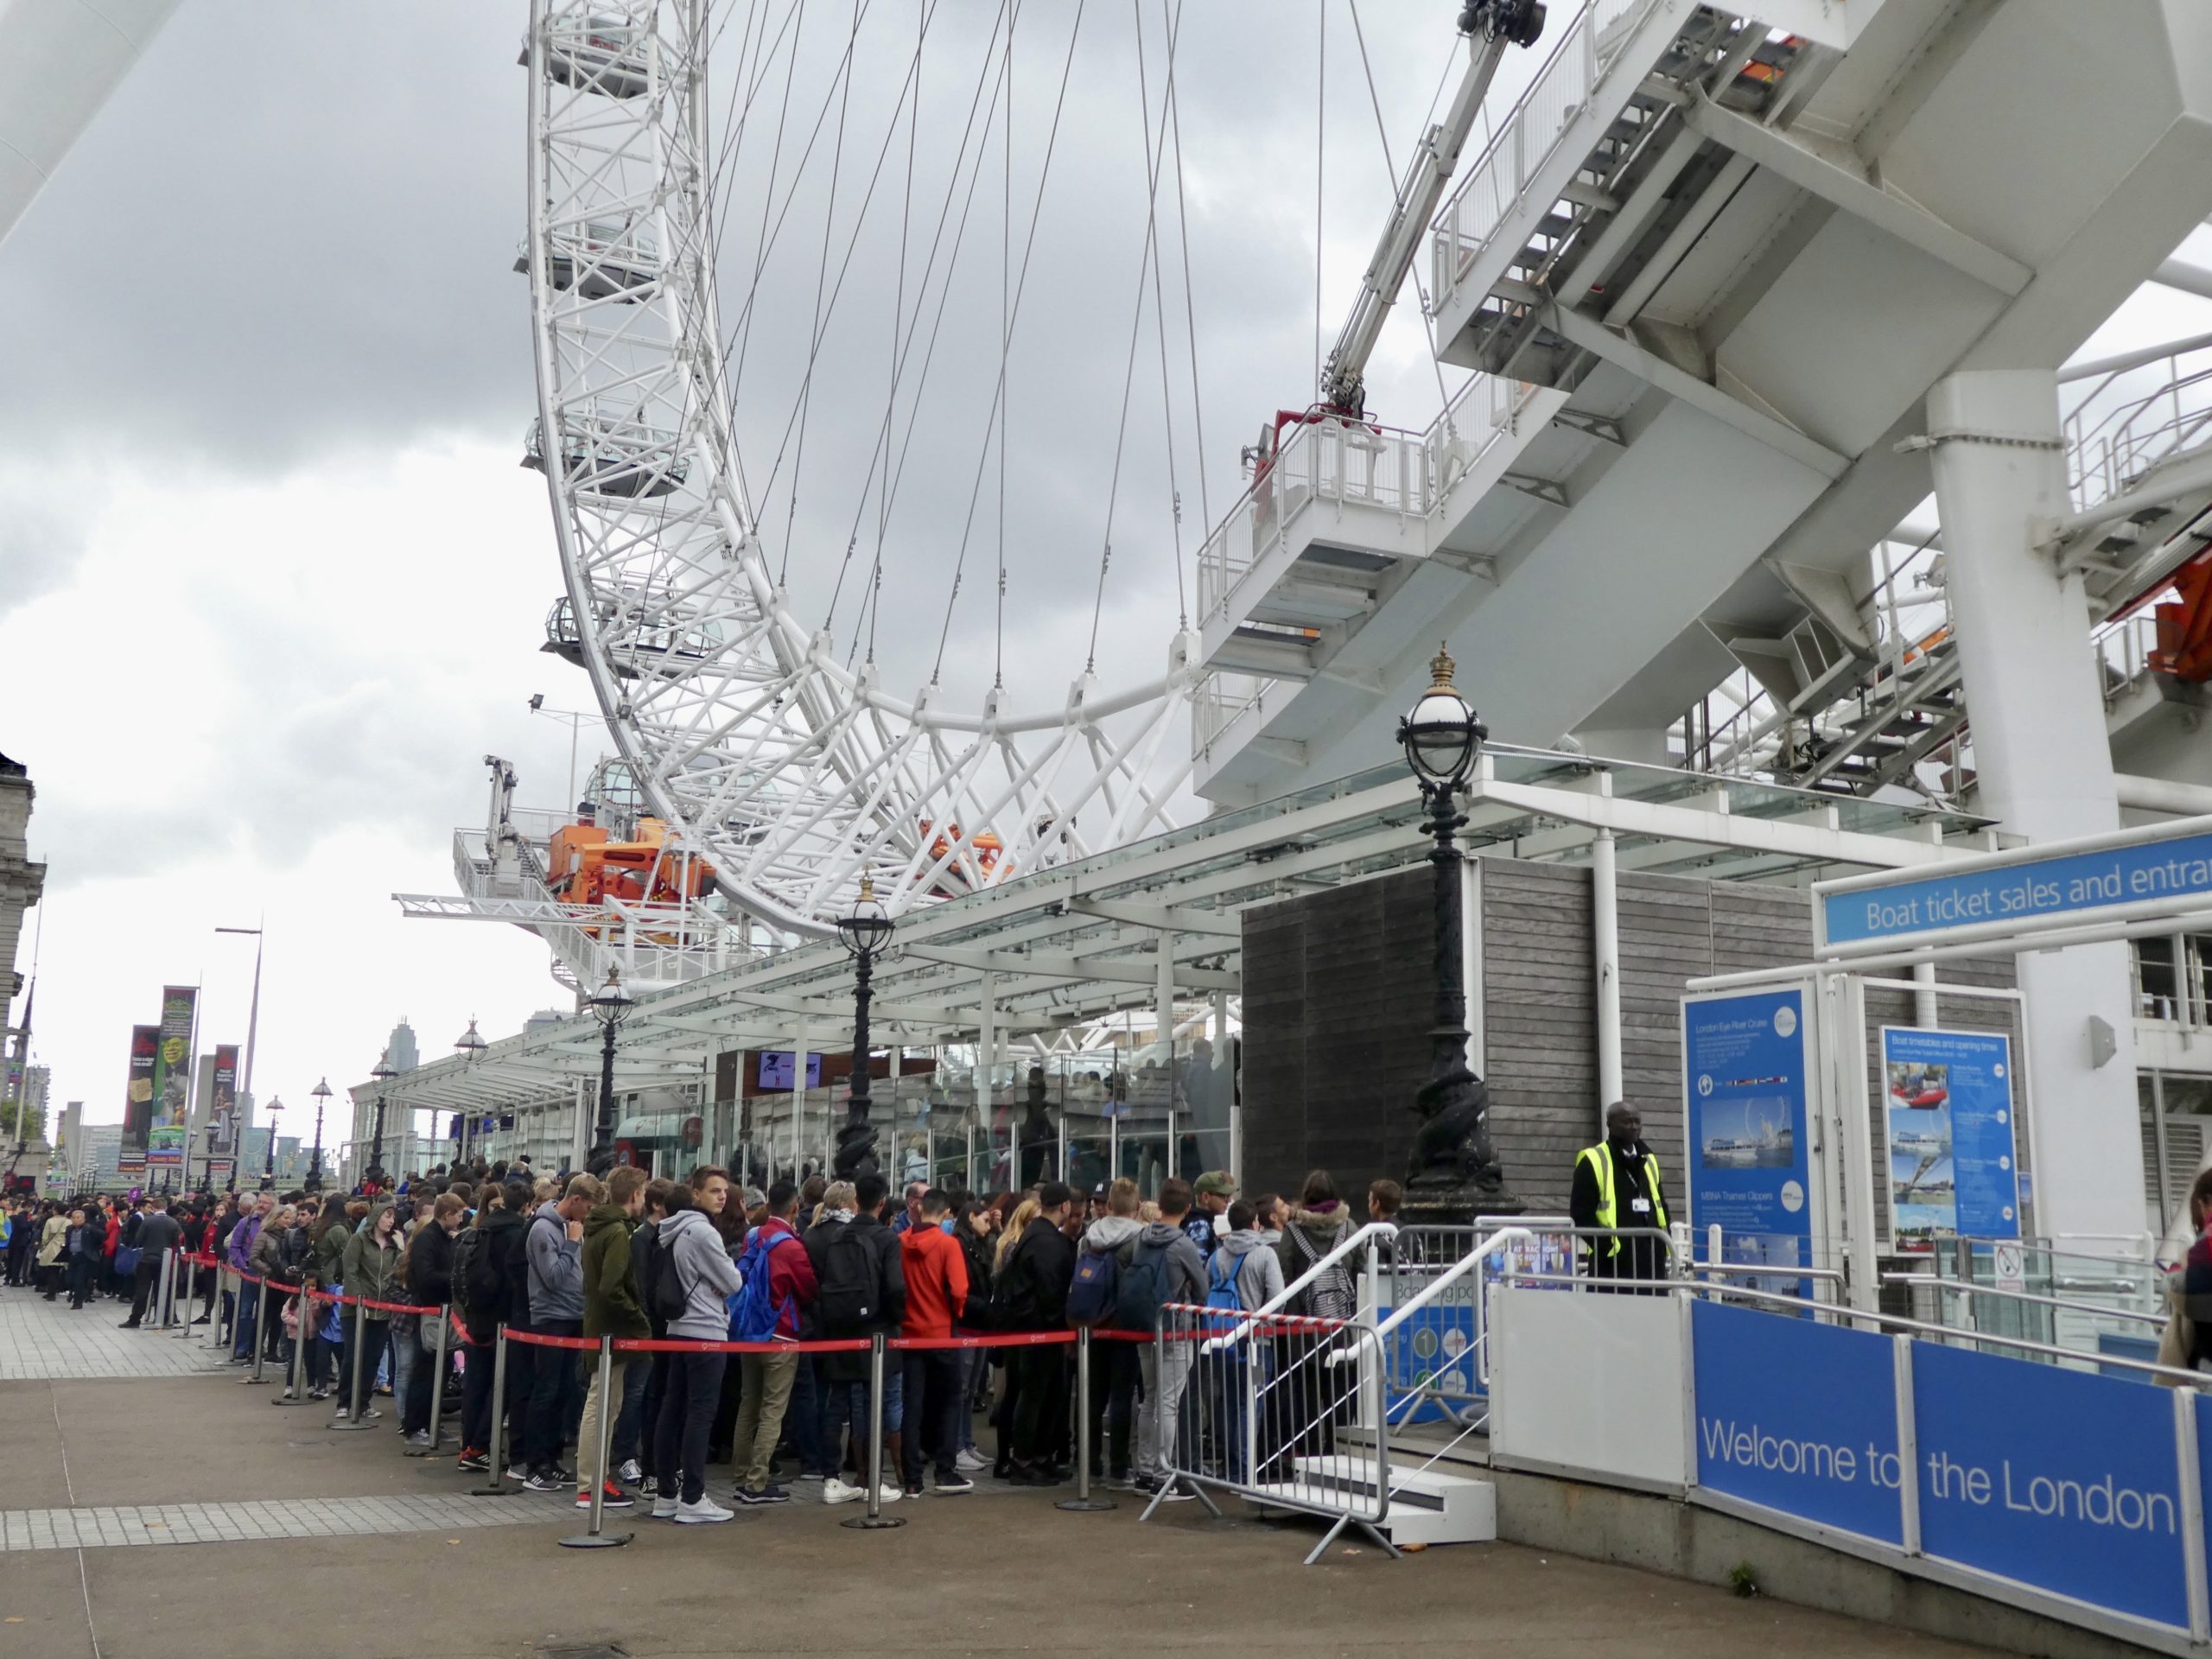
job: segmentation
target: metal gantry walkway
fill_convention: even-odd
[[[1752,16],[1681,0],[1595,0],[1555,23],[1544,65],[1435,220],[1429,278],[1440,356],[1478,372],[1440,421],[1421,434],[1344,420],[1302,424],[1205,548],[1200,626],[1212,681],[1197,711],[1198,790],[1219,803],[1258,799],[1375,753],[1439,634],[1446,637],[1494,730],[1546,744],[1572,731],[1593,750],[1657,760],[1681,713],[1745,665],[1789,663],[1796,692],[1826,675],[1840,691],[1881,660],[1866,622],[1868,555],[1930,491],[1923,402],[1934,382],[1960,368],[2062,363],[2212,208],[2212,46],[2170,27],[2156,0],[2085,8],[2050,0],[1958,8],[1897,0],[1764,0]],[[2075,434],[2083,489],[2102,494],[2195,448],[2183,422],[2139,418]],[[2055,553],[2107,585],[2130,582],[2190,518],[2186,505],[2055,537]],[[1948,717],[1941,712],[1874,745],[1887,769]]]

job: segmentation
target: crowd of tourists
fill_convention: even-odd
[[[621,1165],[606,1174],[543,1177],[505,1164],[429,1173],[389,1193],[260,1192],[8,1206],[1,1243],[9,1281],[86,1307],[104,1293],[130,1299],[129,1327],[143,1324],[162,1251],[178,1248],[226,1263],[232,1276],[197,1275],[198,1323],[224,1319],[233,1364],[269,1366],[353,1424],[381,1421],[390,1396],[399,1437],[424,1455],[439,1448],[439,1416],[458,1416],[458,1467],[489,1475],[497,1443],[508,1479],[617,1509],[650,1500],[653,1516],[683,1523],[723,1522],[734,1513],[709,1494],[709,1468],[728,1463],[736,1505],[783,1504],[803,1485],[832,1505],[867,1499],[870,1423],[880,1405],[882,1454],[877,1502],[970,1492],[979,1475],[1039,1488],[1068,1481],[1080,1433],[1107,1488],[1187,1498],[1174,1472],[1178,1434],[1205,1435],[1185,1402],[1192,1347],[1148,1340],[1165,1304],[1255,1311],[1310,1277],[1287,1311],[1336,1319],[1353,1313],[1353,1277],[1335,1265],[1308,1274],[1357,1224],[1325,1171],[1309,1174],[1294,1202],[1269,1193],[1245,1200],[1226,1173],[1165,1180],[1151,1201],[1125,1178],[1079,1194],[1057,1180],[986,1196],[912,1181],[895,1198],[879,1174],[737,1189],[725,1168],[702,1165],[679,1183]],[[613,1351],[603,1392],[596,1348],[506,1342],[504,1394],[494,1399],[501,1328],[512,1336],[758,1344],[756,1351]],[[1078,1422],[1071,1343],[954,1345],[955,1335],[1059,1332],[1090,1328],[1090,1422]],[[878,1403],[867,1344],[878,1336],[924,1344],[890,1354]],[[1400,1190],[1382,1180],[1367,1194],[1370,1219],[1395,1214]],[[979,1419],[994,1429],[988,1455],[976,1439]]]

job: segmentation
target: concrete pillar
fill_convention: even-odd
[[[1477,1077],[1486,1077],[1486,1023],[1485,1015],[1483,893],[1480,862],[1475,855],[1463,852],[1460,869],[1462,984],[1465,991],[1466,1040],[1465,1064]]]
[[[986,971],[980,978],[982,994],[973,1084],[975,1111],[985,1138],[987,1165],[995,1165],[995,1120],[992,1078],[997,1058],[997,1044],[995,975]],[[1012,1149],[1015,1134],[1010,1123],[1008,1137],[1009,1154],[1007,1186],[1019,1188],[1018,1160]],[[996,1181],[995,1173],[988,1179]]]
[[[2031,522],[2068,512],[2055,373],[2048,370],[1961,372],[1936,383],[1926,403],[1950,595],[1968,702],[1980,810],[2031,841],[2056,841],[2109,832],[2120,827],[2103,703],[2089,648],[2087,600],[2078,575],[2061,579],[2032,544]],[[2018,958],[2025,1008],[2028,1085],[2038,1162],[2032,1173],[2037,1230],[2058,1240],[2134,1238],[2145,1225],[2127,945],[2115,942]],[[2101,1067],[2092,1064],[2090,1020],[2101,1019],[2113,1032],[2118,1050]]]
[[[1598,1073],[1597,1120],[1602,1134],[1605,1110],[1623,1098],[1623,1075],[1616,843],[1611,830],[1600,830],[1593,846],[1593,945]]]
[[[1174,983],[1172,931],[1161,930],[1155,939],[1157,1025],[1160,1040],[1166,1052],[1163,1063],[1166,1082],[1166,1134],[1167,1141],[1166,1173],[1170,1179],[1179,1174],[1177,1145],[1179,1127],[1175,1108],[1176,1075],[1174,1052]]]

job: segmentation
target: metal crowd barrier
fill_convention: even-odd
[[[1356,1528],[1395,1558],[1399,1553],[1382,1530],[1389,1503],[1388,1430],[1381,1349],[1375,1332],[1357,1321],[1171,1303],[1162,1307],[1157,1337],[1163,1357],[1176,1349],[1191,1354],[1185,1389],[1196,1403],[1198,1430],[1195,1445],[1176,1433],[1168,1462],[1172,1480],[1180,1480],[1218,1517],[1209,1488],[1236,1494],[1261,1507],[1293,1510],[1328,1518],[1332,1526],[1306,1560],[1316,1562],[1347,1528]],[[1373,1452],[1339,1451],[1336,1432],[1349,1424],[1369,1429],[1374,1435]],[[1144,1512],[1147,1520],[1167,1495],[1165,1485]]]

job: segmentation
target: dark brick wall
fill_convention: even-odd
[[[1415,1122],[1411,1102],[1427,1070],[1427,1033],[1432,1019],[1430,875],[1423,868],[1247,911],[1243,933],[1243,1122],[1245,1190],[1291,1189],[1313,1165],[1328,1167],[1349,1196],[1381,1174],[1403,1179]],[[1510,1185],[1535,1211],[1563,1213],[1574,1151],[1598,1136],[1595,1001],[1589,869],[1484,857],[1481,877],[1488,1080],[1493,1101],[1493,1135]],[[1618,880],[1624,1092],[1643,1109],[1648,1135],[1670,1172],[1681,1169],[1681,1116],[1677,1001],[1688,978],[1806,961],[1811,948],[1808,895],[1792,888],[1730,885],[1622,870]]]

